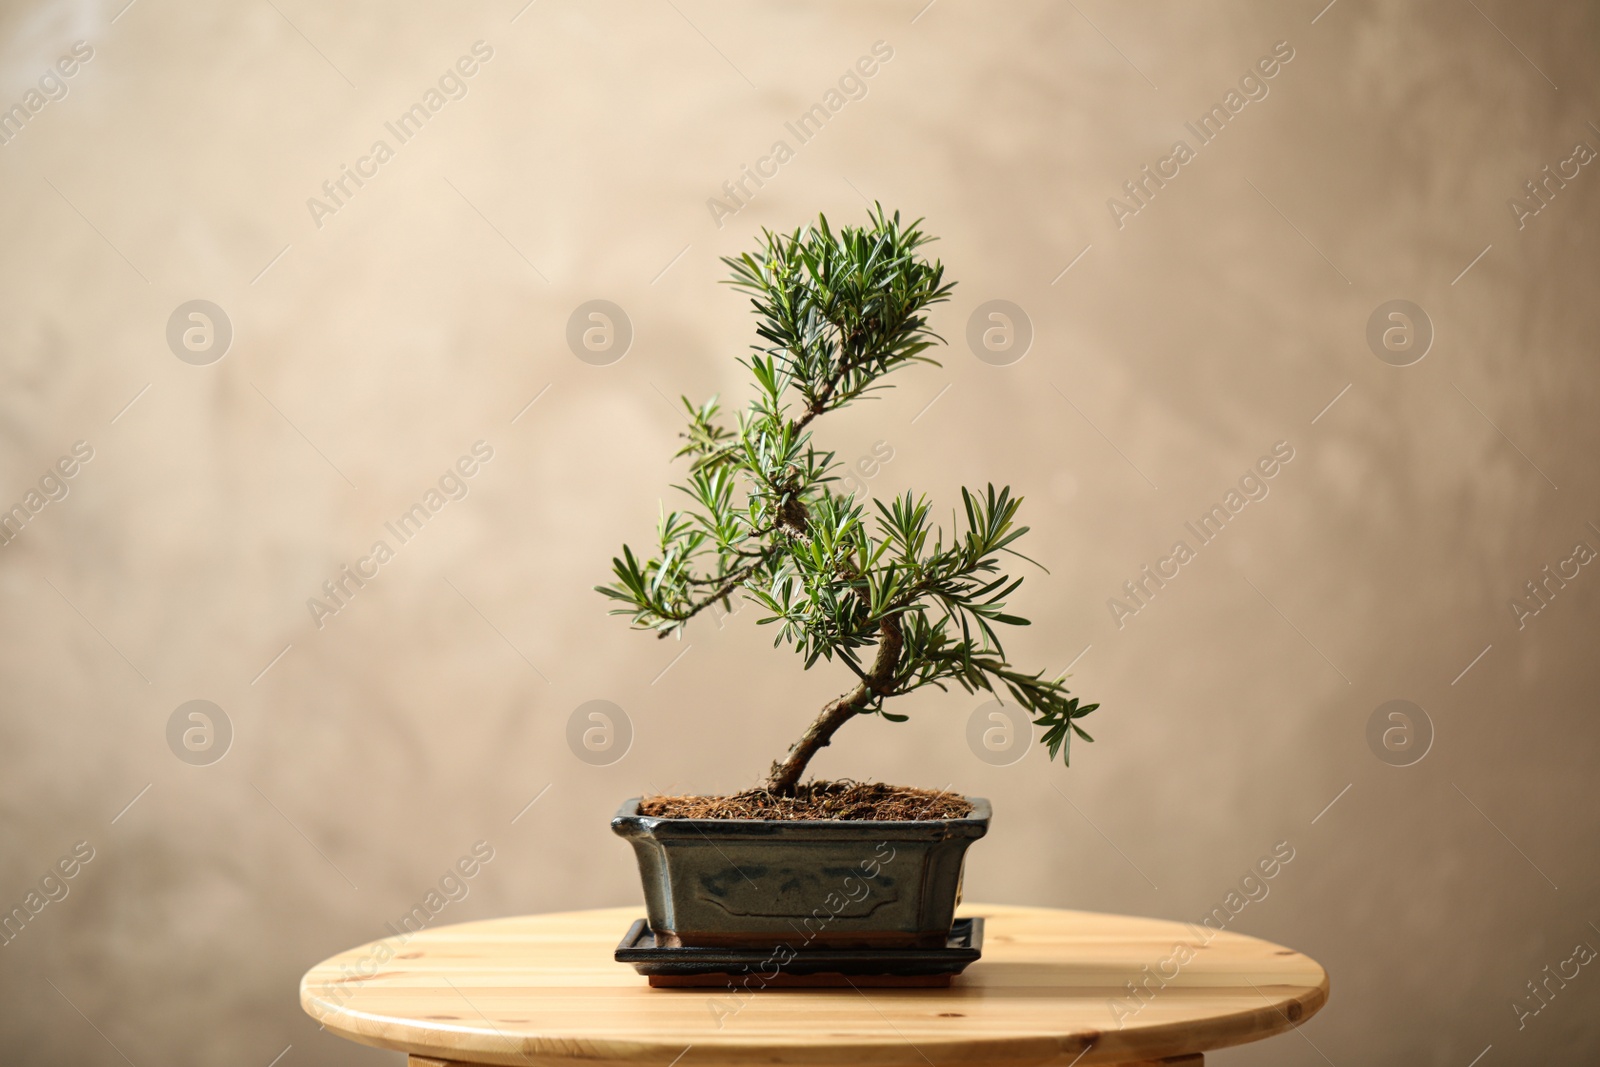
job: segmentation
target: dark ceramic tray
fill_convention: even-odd
[[[655,986],[726,986],[731,980],[752,989],[767,987],[870,985],[943,986],[982,955],[983,918],[956,919],[945,947],[932,949],[872,948],[845,949],[817,948],[798,951],[785,963],[776,962],[773,949],[746,949],[715,947],[659,947],[645,918],[635,921],[613,954],[617,962],[630,963]]]

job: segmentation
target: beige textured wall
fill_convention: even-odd
[[[1519,1029],[1515,998],[1581,941],[1600,947],[1594,701],[1600,573],[1588,565],[1520,628],[1508,602],[1581,541],[1600,549],[1596,351],[1600,166],[1587,165],[1520,227],[1507,201],[1581,142],[1600,148],[1594,6],[1503,3],[1216,5],[785,5],[501,3],[418,5],[115,0],[4,7],[0,105],[20,103],[77,40],[93,52],[2,148],[0,506],[18,502],[78,440],[94,454],[0,553],[3,774],[0,778],[0,904],[10,909],[80,840],[94,856],[0,952],[0,1061],[261,1065],[393,1062],[320,1033],[296,1006],[297,976],[318,958],[381,934],[481,839],[495,856],[437,921],[638,900],[631,855],[605,826],[614,804],[640,789],[732,789],[751,782],[845,679],[772,649],[750,617],[695,623],[680,646],[628,632],[590,591],[619,542],[648,536],[679,423],[664,397],[744,394],[733,360],[753,334],[716,258],[746,248],[757,227],[862,216],[866,199],[925,216],[959,290],[935,321],[953,345],[884,399],[818,423],[818,437],[850,460],[888,443],[874,493],[1007,481],[1024,494],[1037,558],[1018,606],[1037,621],[1013,646],[1023,664],[1073,669],[1077,690],[1104,703],[1070,771],[1033,752],[1008,768],[980,762],[963,740],[975,698],[916,697],[910,724],[853,723],[819,772],[959,788],[994,799],[995,829],[971,854],[971,897],[1199,919],[1281,841],[1296,857],[1231,926],[1308,951],[1332,971],[1332,1004],[1297,1036],[1214,1056],[1216,1064],[1433,1063],[1592,1063],[1600,1053],[1600,977],[1587,969]],[[1119,628],[1106,604],[1280,440],[1295,457],[1145,608]],[[1119,228],[1106,203],[1281,41],[1294,55],[1213,141]],[[305,604],[481,440],[493,458],[320,630]],[[591,298],[625,308],[635,337],[621,362],[592,367],[567,350],[567,317]],[[1368,349],[1368,316],[1394,298],[1425,308],[1436,337],[1420,363],[1391,367]],[[613,700],[632,720],[633,748],[609,767],[581,763],[565,741],[573,708]],[[967,319],[990,298],[1024,308],[1035,338],[1021,361],[994,367],[966,348]],[[1420,763],[1387,766],[1367,743],[1368,718],[1392,698],[1422,706],[1435,736]],[[168,317],[194,298],[221,306],[234,334],[221,361],[193,366],[168,349]],[[174,709],[199,698],[223,708],[234,737],[220,762],[186,765],[167,743]],[[806,145],[784,130],[881,40],[893,55]],[[480,40],[493,53],[408,143],[384,130]],[[706,201],[782,137],[795,156],[720,228]],[[306,201],[383,137],[395,152],[337,211],[314,220]]]

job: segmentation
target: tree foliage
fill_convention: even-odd
[[[596,589],[619,604],[611,612],[667,637],[712,604],[730,610],[733,596],[746,597],[764,610],[759,622],[802,655],[805,667],[837,660],[855,675],[856,687],[831,703],[768,779],[773,792],[792,791],[808,760],[855,713],[905,721],[885,701],[930,685],[1008,697],[1030,713],[1050,754],[1068,761],[1071,739],[1093,740],[1077,722],[1099,705],[1082,705],[1059,680],[1013,668],[1004,652],[999,629],[1029,623],[1006,608],[1022,582],[1002,570],[1004,555],[1026,560],[1013,546],[1029,529],[1016,523],[1021,500],[1006,489],[962,490],[962,508],[947,528],[934,524],[929,500],[910,493],[885,501],[836,492],[835,454],[816,447],[809,426],[815,418],[889,387],[888,376],[916,363],[938,364],[926,352],[943,341],[930,329],[926,312],[951,294],[942,266],[919,251],[933,238],[878,206],[866,226],[832,229],[826,218],[788,233],[764,232],[755,251],[725,260],[734,286],[749,295],[760,339],[740,361],[753,377],[755,395],[729,424],[715,397],[700,406],[683,399],[688,424],[678,456],[689,460],[681,510],[661,510],[655,552],[642,558],[626,545],[613,563],[615,582]]]

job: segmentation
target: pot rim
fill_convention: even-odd
[[[969,831],[976,830],[979,836],[985,831],[992,816],[992,806],[987,798],[963,795],[973,809],[968,815],[954,818],[902,820],[699,818],[642,815],[638,810],[643,797],[632,797],[623,802],[612,819],[612,829],[621,835],[631,831],[652,831],[658,827],[672,829],[684,828],[701,832],[708,831],[725,833],[758,829],[769,831],[778,828],[791,828],[795,831],[853,829],[868,830],[887,835],[897,828],[907,832],[926,832],[929,828],[946,827]]]

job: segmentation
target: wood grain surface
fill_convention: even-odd
[[[960,912],[986,917],[985,955],[945,990],[658,989],[610,955],[640,907],[516,917],[439,927],[345,951],[312,968],[301,981],[301,1006],[330,1031],[357,1042],[456,1063],[531,1065],[535,1067],[750,1067],[757,1065],[885,1067],[1106,1064],[1161,1060],[1252,1041],[1290,1029],[1325,1004],[1329,984],[1324,969],[1306,956],[1258,939],[1177,922],[1040,908],[968,904]]]

